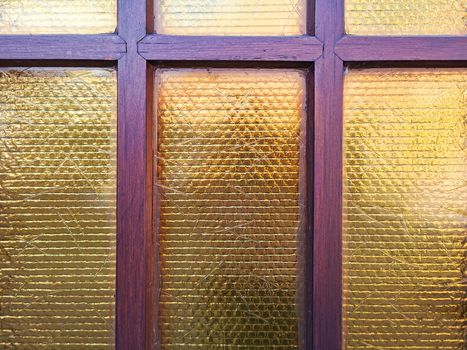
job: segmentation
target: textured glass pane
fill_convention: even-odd
[[[300,155],[303,151],[299,133],[304,111],[304,78],[301,72],[292,70],[161,70],[157,75],[158,91],[158,139],[157,164],[160,219],[158,240],[160,244],[160,302],[156,304],[162,349],[298,349],[298,313],[303,306],[301,300],[301,262],[300,237],[302,218],[299,187]]]
[[[117,18],[117,0],[80,0],[0,0],[0,34],[43,34],[74,33],[78,34],[111,33],[115,31]]]
[[[465,280],[467,217],[467,169],[465,143],[467,139],[467,69],[371,69],[367,70],[351,70],[345,79],[344,182],[344,331],[345,349],[367,349],[460,350],[465,348],[466,297]]]
[[[156,17],[155,22],[156,32],[163,34],[198,35],[295,35],[305,33],[305,12],[306,0],[182,0],[154,0]]]
[[[345,0],[345,9],[346,32],[350,34],[365,35],[451,35],[467,34],[467,4],[466,0]]]
[[[101,69],[1,69],[0,75],[0,348],[28,350],[43,349],[65,350],[72,349],[113,349],[114,338],[115,244],[115,148],[116,140],[114,102],[116,91],[116,78],[114,72]]]

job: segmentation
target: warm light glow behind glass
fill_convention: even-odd
[[[159,339],[162,349],[212,349],[216,348],[259,349],[297,349],[303,340],[299,327],[303,305],[302,297],[303,215],[304,205],[299,174],[303,172],[303,134],[305,87],[304,73],[293,70],[234,70],[181,69],[157,71],[157,86],[158,148],[156,157],[159,221],[160,265],[160,300],[156,300]]]
[[[0,69],[0,348],[23,350],[50,349],[59,350],[112,349],[114,342],[114,322],[116,211],[115,195],[116,117],[115,109],[116,83],[115,72],[102,69],[22,69]]]
[[[112,33],[115,31],[117,22],[117,0],[4,0],[0,0],[0,34],[87,34]]]
[[[467,34],[467,0],[345,0],[345,15],[346,33],[357,35],[458,35]]]
[[[155,24],[156,32],[162,34],[189,35],[297,35],[305,33],[306,23],[306,0],[182,0],[155,0]]]
[[[466,147],[467,133],[467,69],[371,69],[366,70],[350,70],[345,79],[344,118],[344,225],[343,230],[344,252],[344,348],[348,350],[379,349],[446,350],[465,349],[466,296],[467,178]]]

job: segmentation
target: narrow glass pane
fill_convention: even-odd
[[[300,140],[304,119],[305,80],[302,72],[291,70],[194,70],[181,69],[157,71],[158,140],[156,161],[158,178],[156,202],[159,206],[160,284],[159,301],[155,300],[158,319],[158,335],[163,349],[209,349],[213,348],[264,349],[299,349],[299,313],[303,311],[302,284],[303,230],[303,182],[298,179],[303,166],[303,144]]]
[[[305,33],[306,9],[306,0],[193,0],[155,0],[155,24],[156,32],[162,34],[191,35],[297,35]]]
[[[345,80],[344,119],[344,225],[343,230],[344,252],[344,349],[382,349],[445,350],[465,349],[466,297],[466,237],[467,169],[465,143],[467,139],[466,99],[467,69],[370,69],[366,70],[351,70]]]
[[[117,0],[111,0],[12,0],[0,0],[0,34],[68,34],[66,33],[87,34],[110,33],[115,32],[117,20]]]
[[[358,35],[456,35],[467,34],[467,4],[465,0],[345,0],[345,11],[346,33]]]
[[[115,112],[116,80],[114,72],[102,69],[22,69],[0,69],[0,318],[0,349],[40,349],[113,349],[114,340],[115,246],[115,181],[116,116]]]

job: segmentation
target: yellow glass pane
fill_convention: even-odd
[[[69,33],[84,34],[112,33],[116,30],[117,16],[117,0],[60,0],[0,0],[0,34],[71,34]]]
[[[116,77],[113,71],[101,69],[23,69],[0,69],[0,323],[0,348],[25,350],[44,349],[64,350],[73,349],[112,349],[114,341],[115,245],[116,227],[115,181],[116,115],[115,111]]]
[[[345,11],[346,33],[358,35],[452,35],[467,34],[467,4],[466,0],[345,0]]]
[[[343,229],[344,257],[344,349],[381,349],[444,350],[465,349],[466,299],[465,281],[467,218],[467,169],[465,143],[467,139],[467,101],[465,93],[467,88],[467,69],[371,69],[367,70],[351,70],[345,80],[344,115],[344,225]]]
[[[193,0],[155,0],[155,24],[156,32],[162,34],[189,35],[296,35],[305,33],[305,17],[306,0]]]
[[[227,348],[250,349],[297,349],[300,341],[298,327],[302,303],[302,253],[303,209],[299,177],[304,146],[300,141],[301,124],[304,120],[305,79],[301,71],[289,70],[194,70],[159,70],[157,76],[158,136],[157,165],[160,217],[158,238],[160,245],[160,300],[155,302],[158,313],[158,332],[162,349],[200,349]]]

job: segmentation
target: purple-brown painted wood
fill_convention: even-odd
[[[283,37],[250,37],[182,36],[160,35],[153,34],[146,37],[138,44],[138,53],[147,60],[168,61],[198,60],[209,61],[294,61],[311,62],[322,54],[322,45],[316,38],[309,36]]]
[[[126,46],[124,40],[115,34],[103,34],[101,35],[0,35],[0,60],[4,59],[15,60],[13,59],[30,60],[116,60],[126,53]]]
[[[307,0],[306,3],[306,34],[312,36],[314,36],[315,32],[315,0]]]
[[[137,43],[146,33],[146,0],[119,0],[119,20],[118,33],[127,43],[128,53],[118,61],[118,173],[117,196],[117,291],[116,346],[117,350],[145,350],[147,334],[147,287],[148,277],[147,268],[149,244],[151,237],[151,223],[152,219],[151,198],[150,157],[148,157],[148,126],[146,113],[147,103],[147,84],[146,77],[147,63],[137,52]]]
[[[324,44],[324,53],[315,63],[314,136],[314,204],[313,228],[314,234],[313,253],[313,342],[307,349],[322,350],[341,350],[342,342],[341,338],[342,276],[342,261],[341,242],[342,220],[342,145],[343,61],[333,53],[335,45],[344,33],[344,7],[343,0],[316,0],[316,35]]]
[[[404,61],[411,60],[438,61],[447,60],[451,61],[460,60],[467,60],[467,36],[429,36],[407,37],[382,37],[360,36],[345,36],[337,43],[335,51],[337,55],[344,61]]]
[[[146,249],[147,254],[146,259],[146,268],[147,266],[146,278],[146,350],[160,350],[160,345],[157,319],[159,307],[157,301],[157,296],[160,288],[159,277],[159,238],[158,233],[160,212],[159,211],[160,202],[159,197],[155,195],[157,190],[156,183],[157,175],[154,162],[157,148],[157,121],[155,118],[155,97],[154,93],[155,85],[155,67],[147,63],[146,82],[146,97],[147,153],[146,195],[148,196],[147,200],[150,201],[150,208],[152,216],[150,219],[148,236],[146,242],[148,242]]]
[[[342,224],[342,99],[343,79],[343,62],[335,55],[325,60],[317,60],[316,65],[315,86],[314,175],[314,205],[313,294],[313,350],[340,350],[341,346],[342,268],[341,238]]]
[[[305,235],[304,239],[305,249],[305,262],[304,267],[305,289],[304,293],[305,295],[303,336],[305,340],[305,345],[302,349],[311,349],[313,338],[313,246],[313,199],[314,184],[313,180],[314,160],[314,104],[314,68],[309,70],[306,79],[306,84],[307,88],[306,95],[307,96],[306,105],[307,114],[305,140],[305,174],[300,174],[304,176],[305,188],[305,221]]]

